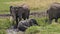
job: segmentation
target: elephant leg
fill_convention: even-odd
[[[18,25],[18,17],[16,15],[15,20],[14,30],[15,29],[16,29]]]
[[[18,17],[16,15],[16,29],[17,27],[19,22],[18,21]]]
[[[22,20],[22,13],[18,13],[18,22]]]
[[[23,17],[24,20],[26,20],[26,17]]]
[[[18,17],[19,21],[18,22],[22,20],[22,16],[20,16]]]
[[[25,21],[26,19],[26,15],[24,14],[22,14],[22,17]]]
[[[26,13],[25,16],[26,19],[29,19],[29,13]]]
[[[29,18],[30,11],[26,14],[27,18],[28,20]]]
[[[18,22],[22,20],[22,17],[21,19],[20,17]]]
[[[26,20],[26,15],[25,15],[21,17],[24,18],[22,19]]]
[[[29,15],[25,16],[28,18],[26,19],[29,19]]]
[[[58,18],[57,19],[56,17],[55,22],[58,22]]]

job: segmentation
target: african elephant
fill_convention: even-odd
[[[18,30],[24,31],[29,27],[35,25],[33,26],[38,25],[37,21],[34,19],[26,19],[28,20],[23,20],[18,23],[18,28],[17,26]]]
[[[10,14],[12,15],[13,19],[13,25],[15,20],[16,23],[15,28],[17,28],[18,23],[23,17],[24,20],[29,19],[30,10],[31,9],[22,7],[16,6],[10,6]]]
[[[53,3],[47,11],[49,18],[49,23],[51,24],[53,19],[55,19],[55,22],[59,21],[58,20],[59,17],[60,19],[60,14],[59,16],[60,12],[60,3]]]

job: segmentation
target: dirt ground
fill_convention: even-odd
[[[24,32],[20,31],[18,32],[13,29],[8,29],[6,30],[7,34],[24,34]]]
[[[47,12],[33,12],[29,14],[31,15],[29,16],[33,15],[31,16],[40,17],[47,17],[48,16]]]
[[[6,30],[6,33],[9,34],[23,34],[25,33],[21,31],[17,31],[17,29],[14,29],[12,25],[10,28]]]

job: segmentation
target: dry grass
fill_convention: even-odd
[[[32,10],[33,8],[36,9],[45,9],[53,3],[55,2],[59,2],[60,4],[60,0],[22,0],[24,1],[20,1],[10,2],[6,2],[6,4],[15,5],[21,6],[20,5],[25,3],[25,4],[29,5],[29,6]]]

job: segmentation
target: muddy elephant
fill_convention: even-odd
[[[49,18],[49,23],[51,24],[53,19],[55,19],[55,22],[59,21],[58,20],[59,17],[60,19],[60,14],[59,16],[60,12],[60,3],[53,3],[47,11]]]
[[[33,26],[38,25],[37,21],[34,19],[26,19],[28,20],[23,20],[18,23],[18,28],[17,26],[18,30],[23,31],[24,31],[29,27],[35,25]]]
[[[23,17],[24,20],[29,19],[30,9],[25,7],[24,9],[24,7],[14,6],[10,6],[10,14],[12,15],[13,21],[13,25],[15,20],[16,23],[15,28],[17,28],[18,23]]]

